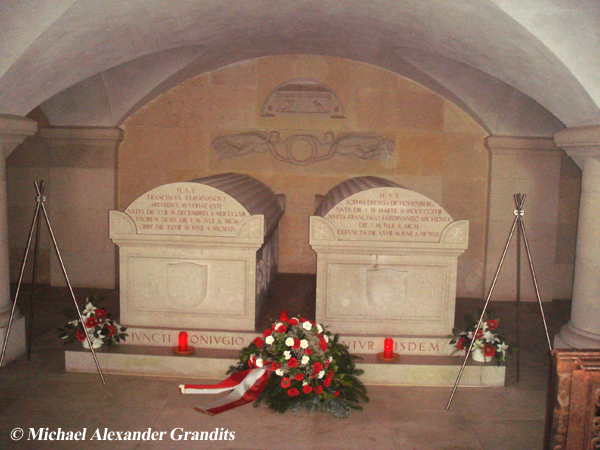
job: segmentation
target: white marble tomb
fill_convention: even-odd
[[[171,330],[175,335],[178,330],[193,329],[254,330],[256,316],[263,305],[269,287],[277,271],[277,227],[284,208],[284,197],[275,195],[272,190],[254,178],[238,174],[222,174],[192,181],[167,184],[148,191],[132,202],[124,211],[110,211],[110,239],[119,246],[120,260],[120,321],[125,326],[136,328],[156,327]]]
[[[445,343],[454,323],[457,269],[457,259],[468,246],[468,220],[455,220],[437,203],[421,194],[401,187],[387,180],[374,177],[358,177],[343,182],[319,199],[315,214],[310,219],[310,244],[317,254],[317,275],[316,320],[343,334],[374,335],[394,337],[405,336],[437,337],[439,343]]]

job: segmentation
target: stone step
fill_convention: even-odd
[[[145,346],[124,344],[111,349],[97,349],[96,354],[104,376],[113,374],[172,377],[186,379],[219,381],[225,378],[228,368],[236,363],[239,350],[198,348],[193,354],[186,356],[177,355],[168,347]],[[397,361],[383,362],[373,354],[359,355],[362,359],[356,366],[364,370],[364,374],[361,378],[365,385],[414,386],[453,386],[464,358],[453,356],[401,355]],[[460,387],[499,387],[504,386],[506,366],[497,366],[494,362],[485,364],[469,361],[461,378]],[[97,372],[93,358],[89,350],[74,346],[65,352],[65,369],[70,372]]]

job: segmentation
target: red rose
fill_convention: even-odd
[[[288,315],[286,310],[281,310],[279,314],[279,320],[282,322],[286,322],[288,319]]]
[[[105,310],[103,309],[96,309],[95,312],[95,317],[99,320],[105,319],[107,316],[107,314]]]
[[[298,325],[299,321],[295,318],[292,318],[288,320],[288,324],[292,326]]]
[[[290,379],[286,377],[283,377],[281,381],[281,386],[284,388],[289,388],[291,385],[292,384]]]
[[[300,316],[299,320],[302,324],[303,323],[307,321],[307,320],[301,317]]]
[[[92,328],[99,324],[97,319],[93,317],[89,317],[86,321],[85,325],[87,329],[88,328]]]
[[[339,396],[339,391],[335,391],[334,394],[335,397]]]
[[[304,394],[309,394],[313,390],[312,386],[311,386],[307,384],[308,385],[304,385],[303,390]]]
[[[313,366],[313,372],[315,373],[319,373],[322,369],[323,367],[321,363],[320,362],[316,362]]]
[[[331,379],[329,378],[325,378],[322,383],[324,387],[329,387],[331,383]]]
[[[282,334],[286,332],[287,331],[287,327],[286,326],[282,324],[283,325],[281,325],[277,328],[277,332],[281,333]]]
[[[327,349],[327,343],[324,341],[320,341],[319,343],[319,347],[322,351],[326,351]]]
[[[298,396],[299,394],[299,393],[298,389],[294,388],[292,388],[287,391],[289,396],[292,397]]]
[[[310,348],[306,348],[304,351],[304,355],[305,354],[309,356],[313,355],[312,354],[312,350]]]
[[[294,341],[293,348],[296,349],[300,348],[300,344],[301,344],[300,340],[296,338],[294,338]]]
[[[483,350],[485,356],[490,357],[494,356],[496,352],[496,348],[491,345],[484,345]]]
[[[316,326],[315,322],[311,320],[308,320],[308,321],[312,326]]]
[[[490,330],[494,330],[498,328],[499,324],[497,320],[495,319],[491,319],[486,322],[488,327]]]
[[[264,343],[262,339],[260,337],[256,337],[253,341],[253,342],[258,348],[262,348]]]
[[[111,337],[115,335],[116,334],[116,330],[114,326],[110,325],[106,325],[106,329],[108,330],[108,337]]]
[[[265,338],[272,334],[272,330],[269,328],[267,328],[263,333],[263,337],[265,337]]]
[[[298,364],[298,362],[296,358],[292,357],[288,362],[288,366],[291,368],[293,368],[297,366]]]
[[[463,350],[464,348],[465,337],[461,337],[457,340],[456,345],[459,350]]]
[[[84,331],[80,329],[76,331],[76,337],[80,342],[84,342],[82,341],[86,340],[86,335]]]
[[[299,373],[295,375],[294,378],[297,381],[302,381],[304,379],[304,375],[301,373]]]
[[[323,390],[323,386],[320,385],[318,386],[314,389],[316,394],[319,395],[321,394]]]
[[[335,376],[335,372],[332,370],[333,371],[329,371],[329,374],[328,372],[327,377],[331,379],[332,378]]]

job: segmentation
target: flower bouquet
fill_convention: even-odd
[[[276,412],[296,411],[302,406],[306,407],[309,413],[316,410],[332,413],[336,417],[346,417],[352,409],[362,409],[358,402],[368,400],[365,387],[358,377],[364,372],[356,368],[354,361],[357,357],[349,354],[347,347],[321,325],[301,317],[288,317],[287,312],[281,311],[278,321],[268,328],[248,346],[242,349],[237,365],[231,366],[228,372],[229,378],[215,385],[179,385],[183,394],[211,394],[232,390],[230,394],[196,410],[209,415],[215,415],[253,401],[256,407],[262,400]]]
[[[111,346],[115,345],[121,341],[125,341],[127,336],[126,329],[110,318],[110,313],[107,313],[105,309],[94,306],[92,300],[99,302],[101,298],[95,296],[86,298],[86,305],[81,313],[86,330],[89,335],[93,348],[98,348],[104,345]],[[65,344],[77,341],[81,342],[84,348],[89,348],[89,344],[80,318],[69,321],[64,327],[57,330],[59,338],[65,340]]]
[[[296,411],[304,405],[310,413],[315,410],[330,412],[336,417],[346,417],[352,409],[362,409],[358,402],[368,400],[366,389],[358,377],[364,372],[355,367],[354,359],[361,359],[350,354],[347,347],[321,325],[301,317],[288,318],[287,311],[281,311],[278,321],[268,328],[248,346],[242,350],[238,364],[229,368],[228,373],[234,373],[255,367],[263,367],[269,365],[273,369],[265,388],[254,403],[256,407],[262,400],[273,410],[282,413],[288,410]]]
[[[477,328],[479,320],[469,316],[464,319],[467,324],[467,330],[455,332],[449,344],[456,346],[454,353],[460,351],[468,351],[472,341],[473,343],[471,355],[476,361],[489,361],[495,356],[498,363],[506,360],[506,356],[512,349],[505,338],[499,334],[499,319],[491,317],[492,312],[486,312],[483,316],[481,326]],[[479,317],[482,316],[480,311]]]

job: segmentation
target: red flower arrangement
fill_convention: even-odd
[[[268,367],[271,372],[268,383],[257,399],[255,405],[264,400],[270,408],[283,413],[289,409],[296,410],[302,405],[306,406],[309,412],[315,409],[330,412],[337,417],[346,417],[352,409],[362,409],[358,402],[368,400],[365,387],[358,378],[363,371],[356,368],[354,362],[357,357],[350,355],[346,346],[339,342],[338,336],[334,336],[321,325],[301,317],[289,317],[286,311],[281,311],[279,318],[247,347],[243,349],[237,366],[232,366],[228,373],[234,373],[257,367]]]

